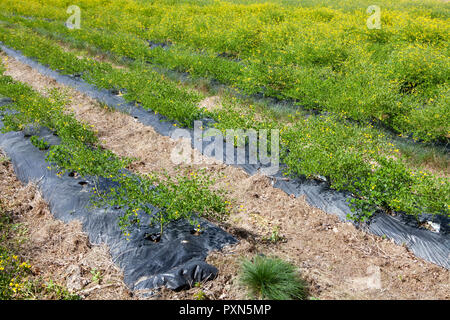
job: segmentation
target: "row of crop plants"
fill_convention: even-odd
[[[217,120],[216,127],[222,130],[229,129],[280,129],[281,151],[281,160],[288,166],[285,173],[293,176],[304,175],[311,178],[320,175],[327,177],[332,187],[338,190],[348,190],[354,194],[355,219],[364,219],[372,215],[377,208],[382,208],[390,212],[401,212],[417,216],[423,212],[448,215],[449,209],[450,184],[447,177],[436,177],[424,170],[413,170],[406,165],[401,155],[384,135],[370,126],[364,126],[344,121],[336,116],[296,117],[284,122],[273,118],[270,114],[258,114],[254,108],[242,109],[233,105],[233,98],[228,101],[223,108],[211,112],[193,107],[201,98],[189,90],[154,72],[146,65],[138,61],[132,64],[129,69],[115,69],[108,63],[79,57],[73,52],[64,50],[53,41],[34,33],[28,29],[1,27],[0,39],[5,44],[20,50],[25,54],[65,74],[80,74],[85,81],[106,89],[126,91],[123,97],[130,102],[140,102],[145,109],[154,110],[170,119],[186,125],[192,125],[192,120],[207,115]],[[169,95],[161,95],[160,91],[165,85],[171,90]],[[178,97],[185,99],[180,102]]]
[[[450,132],[448,80],[450,76],[450,60],[447,53],[449,28],[444,19],[429,17],[426,12],[401,12],[385,8],[383,12],[383,28],[379,30],[366,29],[364,11],[343,12],[339,10],[323,8],[285,8],[275,5],[240,5],[220,3],[209,6],[199,6],[195,4],[168,5],[164,2],[156,4],[145,4],[129,1],[104,5],[100,2],[80,2],[83,12],[83,29],[70,31],[62,24],[67,18],[63,1],[52,1],[38,8],[34,5],[6,1],[3,5],[4,11],[3,19],[16,22],[81,43],[88,44],[124,57],[139,59],[172,69],[187,72],[195,76],[210,77],[237,88],[248,94],[260,93],[281,99],[292,99],[304,107],[334,112],[341,117],[367,122],[379,122],[402,134],[426,141],[448,141]],[[148,39],[170,45],[149,49]],[[43,19],[33,20],[19,15],[34,16]]]
[[[3,132],[24,130],[30,127],[43,126],[54,132],[60,139],[60,144],[49,146],[46,142],[34,135],[29,139],[38,149],[46,150],[46,159],[51,170],[57,170],[57,174],[76,173],[81,176],[94,178],[93,203],[100,206],[105,205],[123,208],[124,213],[120,218],[119,224],[126,235],[132,224],[140,222],[138,218],[141,213],[149,214],[151,223],[160,226],[160,233],[163,234],[163,227],[172,221],[183,218],[188,220],[199,229],[198,216],[222,219],[228,214],[229,205],[222,190],[212,192],[210,186],[216,182],[211,176],[201,170],[181,170],[173,177],[165,173],[137,174],[126,170],[132,159],[122,158],[101,147],[93,129],[85,123],[76,120],[73,114],[67,111],[65,107],[68,102],[67,97],[58,91],[52,91],[49,97],[44,97],[25,84],[13,81],[11,77],[3,75],[4,70],[0,70],[0,95],[12,99],[12,103],[2,107]],[[103,177],[117,183],[118,187],[105,190],[98,182]],[[148,205],[150,204],[159,209],[155,213]]]

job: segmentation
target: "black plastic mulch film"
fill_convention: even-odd
[[[191,226],[185,221],[178,221],[169,225],[162,242],[154,243],[144,239],[144,234],[153,231],[146,227],[137,228],[130,236],[130,241],[126,241],[121,234],[117,224],[118,212],[112,209],[94,210],[86,208],[90,195],[85,186],[80,185],[76,179],[65,176],[59,178],[47,169],[44,153],[37,150],[21,132],[0,134],[0,147],[9,155],[20,181],[38,180],[45,199],[49,201],[52,212],[56,217],[66,222],[75,219],[80,219],[93,244],[105,242],[109,245],[113,259],[124,271],[126,283],[134,290],[139,289],[154,288],[164,285],[171,289],[179,289],[190,286],[195,282],[214,278],[217,272],[216,268],[205,263],[204,260],[210,250],[220,250],[224,245],[236,243],[236,239],[221,229],[206,221],[202,222],[205,232],[199,236],[190,235]],[[434,232],[418,226],[417,222],[411,217],[402,215],[392,216],[379,211],[366,223],[358,226],[376,235],[392,239],[398,244],[404,244],[417,256],[441,266],[450,269],[450,237],[449,230],[450,218],[442,216],[422,215],[421,221],[431,221],[440,225],[440,232]],[[63,84],[71,87],[115,109],[126,112],[143,124],[152,127],[161,135],[170,136],[178,129],[173,124],[162,116],[131,103],[105,89],[100,90],[78,78],[60,74],[23,55],[18,51],[9,48],[0,43],[0,48],[8,55]],[[273,186],[297,197],[305,195],[308,203],[328,213],[336,215],[343,221],[347,221],[347,215],[351,213],[348,201],[352,195],[330,189],[327,183],[316,180],[305,179],[287,179],[279,172],[272,176]],[[247,164],[236,164],[252,176],[264,165],[259,164],[248,164],[248,152],[246,152]],[[197,151],[203,152],[210,143],[217,143],[212,136],[210,141],[202,140],[202,149]],[[185,129],[191,134],[191,147],[196,148],[193,129]],[[222,140],[224,155],[222,161],[227,159],[227,144]],[[235,154],[228,156],[236,157],[238,148],[231,147]],[[41,130],[41,135],[48,140],[45,131]],[[141,220],[145,226],[145,217],[141,217]]]

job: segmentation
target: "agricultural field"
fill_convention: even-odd
[[[90,208],[97,213],[103,207],[119,208],[118,236],[132,244],[141,225],[151,225],[155,232],[145,238],[162,245],[171,240],[173,223],[187,221],[193,237],[206,237],[212,226],[219,226],[238,241],[208,254],[206,261],[219,269],[214,281],[197,281],[181,292],[163,288],[153,299],[426,299],[449,299],[450,274],[448,270],[450,206],[449,156],[450,144],[450,5],[444,1],[347,1],[241,0],[218,1],[128,0],[111,1],[95,0],[1,0],[0,9],[0,99],[2,135],[21,132],[48,163],[47,171],[62,179],[73,177],[89,180]],[[17,242],[11,226],[30,223],[30,243],[34,243],[33,223],[26,210],[11,217],[11,190],[2,190],[8,197],[0,199],[0,236],[0,286],[0,299],[133,299],[127,277],[120,281],[120,267],[112,273],[96,266],[82,272],[75,287],[73,277],[56,273],[59,284],[29,277],[34,262],[43,263]],[[224,136],[233,128],[232,145],[251,148],[250,137],[238,134],[239,130],[257,132],[261,149],[261,133],[269,133],[269,155],[280,164],[279,175],[250,174],[241,167],[218,161],[189,162],[175,164],[172,158],[178,142],[160,130],[196,130],[198,121]],[[384,235],[367,232],[372,221],[381,215],[407,222],[409,227],[436,240],[445,261],[427,260],[433,253],[417,256],[415,250]],[[162,123],[149,124],[69,84],[82,83],[133,107],[140,108]],[[276,179],[320,188],[332,194],[320,208],[310,203],[308,193],[301,197],[276,186]],[[329,211],[345,194],[350,211],[340,220]],[[1,175],[14,180],[14,158],[0,157]],[[376,270],[381,284],[376,288],[365,285],[368,270]],[[58,142],[46,141],[38,128],[45,128],[58,138]],[[64,84],[42,68],[48,68],[68,80]],[[27,185],[24,192],[38,186]],[[34,289],[42,281],[44,289]],[[89,266],[101,262],[89,260]],[[38,70],[31,63],[43,66]]]

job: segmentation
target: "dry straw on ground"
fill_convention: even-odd
[[[90,244],[87,236],[82,230],[81,224],[77,221],[66,224],[54,218],[42,196],[32,183],[24,186],[16,179],[12,165],[9,161],[3,161],[0,165],[0,201],[4,210],[13,217],[15,224],[19,225],[22,232],[15,233],[16,241],[21,243],[18,255],[32,265],[33,277],[55,282],[86,299],[129,299],[133,297],[123,281],[123,275],[121,270],[113,264],[108,248],[104,245],[94,246]],[[97,282],[92,274],[98,272],[99,278]],[[0,157],[4,157],[3,153],[0,153]]]

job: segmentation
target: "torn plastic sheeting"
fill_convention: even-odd
[[[44,198],[48,201],[51,212],[57,218],[67,223],[75,219],[81,222],[84,230],[88,235],[91,243],[96,244],[106,243],[109,247],[113,261],[123,269],[125,282],[132,290],[153,289],[164,285],[170,289],[179,290],[190,286],[195,283],[215,278],[218,270],[204,261],[210,251],[222,249],[224,246],[236,243],[236,239],[218,227],[203,219],[199,219],[203,232],[199,235],[190,234],[193,228],[187,220],[178,220],[167,225],[161,241],[156,243],[146,239],[146,235],[158,232],[159,228],[149,226],[149,216],[143,213],[139,217],[142,222],[141,227],[134,227],[130,234],[129,241],[126,240],[118,225],[118,219],[123,213],[120,209],[106,208],[90,208],[91,191],[93,184],[88,180],[83,180],[65,175],[59,178],[54,172],[47,169],[48,164],[45,160],[45,153],[35,148],[22,132],[10,132],[0,135],[0,146],[11,160],[18,178],[25,183],[32,181],[37,182]],[[36,134],[49,142],[56,137],[48,130],[42,129]],[[106,185],[106,181],[101,181],[101,185]],[[0,128],[4,125],[0,121]]]
[[[434,216],[426,215],[431,221],[439,223],[441,227],[439,233],[433,232],[420,227],[409,218],[400,215],[393,220],[386,214],[377,215],[366,224],[366,229],[379,235],[384,235],[400,244],[406,243],[409,249],[417,256],[444,267],[450,270],[450,256],[449,235],[450,218],[441,216]],[[0,45],[1,49],[7,54],[37,70],[41,73],[54,79],[58,82],[69,86],[120,111],[126,112],[145,125],[153,127],[155,131],[162,135],[173,137],[177,128],[173,127],[174,122],[154,112],[132,104],[104,89],[100,90],[94,86],[87,83],[82,79],[60,74],[10,48]],[[268,176],[273,182],[274,186],[289,194],[293,194],[297,197],[304,195],[309,204],[331,214],[337,215],[341,221],[350,221],[346,216],[352,213],[348,201],[352,196],[348,193],[330,189],[327,183],[305,178],[287,179],[280,172],[272,176]],[[231,146],[230,150],[233,150],[233,154],[227,154],[227,142],[223,140],[223,156],[209,155],[225,163],[229,163],[242,169],[250,175],[254,175],[265,166],[260,163],[254,164],[249,164],[249,145],[245,146],[245,164],[235,164],[229,159],[237,159],[238,148]],[[207,147],[215,143],[215,136],[207,140],[202,140],[200,151],[195,140],[194,131],[190,129],[185,129],[191,137],[191,147],[204,154]],[[206,124],[210,123],[212,119],[203,119]],[[387,218],[378,218],[383,215]],[[406,239],[417,239],[412,241]]]

